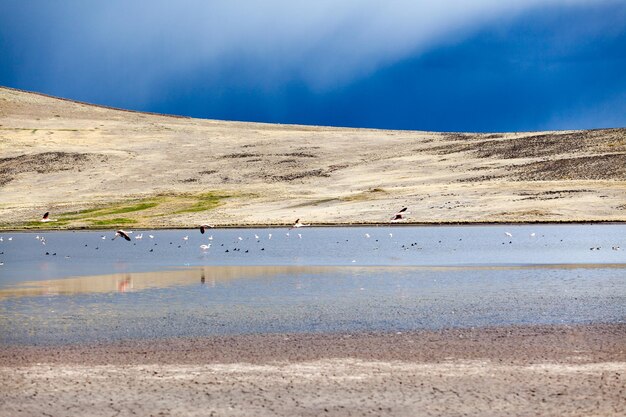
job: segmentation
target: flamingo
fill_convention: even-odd
[[[390,221],[393,222],[398,222],[403,221],[405,220],[404,215],[409,214],[407,211],[408,207],[404,207],[397,212],[395,214],[391,219]]]
[[[310,224],[302,224],[300,221],[300,219],[297,219],[291,228],[297,228],[310,226]]]
[[[121,229],[116,231],[115,235],[112,240],[115,240],[118,236],[123,238],[128,241],[131,241],[131,239],[126,231],[125,231]]]
[[[45,212],[40,221],[43,222],[48,222],[55,221],[57,220],[50,219],[49,216],[50,213],[49,212]]]
[[[212,225],[204,224],[200,226],[200,230],[201,234],[204,234],[206,230],[206,229],[215,227]]]

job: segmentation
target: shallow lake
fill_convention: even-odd
[[[626,225],[527,225],[517,226],[362,227],[279,229],[218,229],[202,234],[197,230],[133,230],[131,243],[119,238],[112,240],[113,232],[0,233],[0,343],[23,343],[34,344],[87,342],[131,338],[189,337],[222,334],[277,332],[396,331],[494,325],[607,322],[624,322],[626,311]]]

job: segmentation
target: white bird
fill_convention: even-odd
[[[106,238],[106,236],[102,235],[101,238],[103,240],[107,239]]]
[[[394,237],[393,236],[393,234],[391,233],[389,233],[390,238]]]
[[[302,239],[302,235],[299,233],[298,232],[298,236],[301,240]]]
[[[395,214],[390,220],[392,222],[400,222],[405,220],[404,216],[407,214],[409,214],[407,211],[408,207],[404,207],[397,212]]]
[[[154,235],[149,235],[149,238],[152,239],[154,238]]]
[[[536,235],[536,233],[534,232],[530,234],[530,237],[535,237]]]
[[[0,237],[0,242],[3,242],[4,241],[3,237]]]
[[[115,240],[118,236],[123,238],[128,241],[131,241],[131,239],[126,231],[120,229],[116,231],[115,235],[112,240]]]
[[[259,236],[256,234],[254,234],[255,239],[259,240]]]
[[[509,237],[510,237],[514,236],[509,232],[505,232],[505,235]]]
[[[241,241],[244,239],[242,237],[238,237],[238,240]]]
[[[211,246],[211,244],[206,245],[204,244],[199,246],[201,247],[200,248],[203,250],[208,250]]]
[[[141,240],[143,238],[143,234],[138,234],[140,235],[136,235],[135,238],[137,240]]]
[[[184,241],[188,241],[189,237],[187,236],[189,235],[185,236],[182,238]]]
[[[364,236],[367,238],[370,238],[370,235],[367,233],[366,232]]]
[[[212,235],[208,237],[208,240],[213,240],[213,236]]]
[[[8,240],[8,241],[12,241],[13,239],[13,237],[9,237]]]
[[[268,240],[271,240],[272,236],[272,235],[270,232],[268,235]]]
[[[202,234],[204,234],[206,230],[206,229],[210,228],[214,228],[214,226],[212,225],[204,224],[200,226],[201,235]]]

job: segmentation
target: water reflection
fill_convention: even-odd
[[[188,285],[200,283],[214,288],[217,283],[236,279],[265,277],[286,274],[295,276],[303,274],[316,274],[326,272],[335,268],[329,267],[291,266],[211,266],[198,268],[193,267],[169,271],[115,274],[67,278],[52,280],[24,282],[16,286],[0,290],[0,299],[12,297],[35,296],[70,295],[93,293],[126,292],[140,291],[149,289]]]
[[[190,267],[173,270],[88,276],[49,280],[24,282],[8,288],[0,289],[0,299],[15,297],[26,297],[107,293],[119,292],[117,293],[135,292],[152,289],[192,285],[199,283],[203,286],[214,287],[219,283],[240,279],[253,279],[266,277],[289,276],[294,280],[296,288],[302,288],[302,282],[297,278],[302,275],[339,274],[349,274],[353,275],[394,273],[398,271],[410,272],[425,271],[441,272],[466,271],[544,270],[597,269],[619,269],[626,270],[626,264],[558,264],[556,265],[510,265],[488,266],[477,265],[459,266],[394,266],[356,266],[352,267],[318,266],[220,266]]]

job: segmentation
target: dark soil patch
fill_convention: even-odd
[[[590,156],[537,162],[511,167],[510,169],[515,172],[510,179],[521,181],[544,181],[567,180],[626,180],[626,153]]]
[[[475,153],[477,157],[484,158],[513,159],[564,155],[576,152],[589,152],[598,153],[626,151],[626,129],[604,129],[600,130],[579,131],[568,133],[555,133],[541,134],[519,138],[496,140],[483,140],[476,142],[467,142],[472,138],[465,135],[448,135],[444,138],[451,141],[458,141],[464,139],[466,143],[451,143],[429,149],[443,155],[461,152],[470,152]],[[482,139],[487,137],[479,135],[475,137]]]
[[[501,175],[497,175],[493,174],[495,175],[484,175],[473,177],[459,179],[457,182],[462,183],[469,183],[482,182],[491,181],[503,178],[505,177]]]
[[[311,153],[301,152],[292,152],[290,153],[286,153],[278,155],[281,156],[287,156],[305,158],[316,158],[319,156]]]
[[[79,171],[83,168],[93,164],[106,162],[109,158],[107,155],[99,154],[91,154],[60,152],[46,152],[35,154],[27,154],[14,157],[0,159],[0,186],[8,184],[17,174],[33,172],[40,174],[51,173],[61,171],[75,170]]]
[[[231,154],[227,154],[222,156],[222,158],[234,159],[241,158],[242,158],[258,157],[262,155],[255,153],[233,153]]]
[[[304,171],[290,173],[283,175],[275,175],[268,178],[274,182],[287,181],[292,181],[302,179],[312,178],[319,177],[330,177],[330,175],[325,171],[321,169],[314,170]]]

